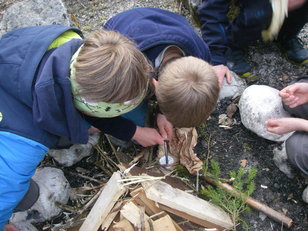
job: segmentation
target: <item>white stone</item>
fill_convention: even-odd
[[[265,123],[268,119],[277,118],[290,117],[290,114],[283,109],[282,102],[278,90],[264,85],[252,85],[245,89],[240,99],[239,104],[239,109],[241,117],[241,121],[246,128],[254,132],[259,136],[272,141],[285,141],[293,132],[282,135],[278,135],[267,131]]]
[[[223,80],[223,82],[219,97],[219,100],[221,100],[225,98],[233,98],[237,96],[240,96],[246,88],[247,86],[246,81],[242,78],[241,78],[236,74],[233,72],[231,72],[232,80],[231,84],[226,83],[226,79]]]
[[[97,132],[90,135],[89,136],[89,140],[87,144],[76,144],[67,149],[51,149],[47,154],[54,158],[58,163],[64,166],[69,167],[73,165],[79,161],[83,158],[89,156],[93,153],[94,147],[98,142],[100,134],[100,133]]]
[[[26,211],[14,213],[11,218],[10,222],[15,223],[25,221],[31,223],[43,222],[52,218],[59,214],[61,210],[54,202],[58,202],[65,205],[68,201],[70,192],[70,186],[61,169],[46,167],[44,168],[38,169],[32,179],[39,185],[40,190],[40,194],[38,199],[32,207]]]
[[[0,23],[0,35],[8,31],[19,28],[30,26],[44,25],[55,24],[65,25],[69,26],[70,24],[69,16],[65,7],[61,0],[23,0],[25,1],[18,2],[12,5],[6,10]]]

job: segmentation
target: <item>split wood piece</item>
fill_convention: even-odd
[[[141,186],[140,188],[138,188],[133,191],[131,191],[130,195],[131,195],[136,203],[140,205],[145,207],[145,209],[146,213],[150,216],[152,216],[156,214],[159,214],[163,212],[154,201],[151,200],[146,197],[144,190]],[[183,231],[181,227],[173,220],[172,219],[173,224],[176,229],[176,231]],[[165,214],[164,212],[163,214]]]
[[[161,181],[149,182],[143,182],[142,185],[145,191],[146,197],[153,201],[157,203],[160,208],[164,210],[191,221],[195,223],[204,227],[211,228],[216,228],[219,230],[231,229],[234,226],[228,214],[218,207],[213,205],[208,202],[190,194],[181,190],[173,188],[169,185]]]
[[[112,226],[112,230],[109,231],[133,231],[135,230],[133,226],[127,219],[123,219]]]
[[[166,214],[166,215],[154,221],[153,222],[153,227],[155,231],[177,231],[176,227],[174,226],[173,221],[170,217],[170,216]]]
[[[150,216],[151,216],[158,213],[162,212],[164,210],[162,210],[156,205],[154,201],[150,200],[146,197],[145,193],[142,187],[136,189],[135,190],[130,192],[130,194],[136,202],[140,205],[144,206],[145,208],[146,213]]]
[[[112,209],[110,213],[108,214],[106,218],[103,222],[101,226],[101,230],[108,230],[108,228],[109,228],[111,224],[119,213],[121,208],[123,205],[123,201],[120,201],[115,204],[115,205]]]
[[[174,135],[173,139],[169,142],[169,155],[173,158],[174,162],[174,163],[178,162],[187,168],[188,171],[192,174],[196,174],[202,167],[203,163],[197,156],[193,149],[197,143],[197,139],[198,137],[197,132],[195,128],[175,128],[174,131]],[[158,159],[160,159],[163,155],[164,157],[164,149],[162,145],[159,146],[158,155]]]
[[[130,202],[125,204],[122,208],[120,212],[123,217],[133,224],[133,225],[137,230],[141,230],[150,231],[149,218],[145,213],[144,209],[143,209],[139,207],[131,201]]]
[[[245,202],[246,204],[255,209],[262,212],[263,213],[272,219],[280,223],[289,228],[292,226],[293,220],[283,214],[276,211],[264,204],[258,201],[251,197],[248,197]],[[234,196],[238,198],[241,198],[241,194],[235,189],[233,187],[226,183],[218,182],[218,185],[212,178],[205,176],[202,177],[209,183],[215,186],[218,186],[227,191],[228,191]]]
[[[113,207],[114,205],[121,196],[125,193],[126,189],[122,184],[117,181],[121,179],[121,176],[119,172],[115,172],[109,180],[105,186],[103,191],[102,192],[86,218],[86,219],[79,230],[80,231],[93,231],[98,230],[99,227],[106,218]]]

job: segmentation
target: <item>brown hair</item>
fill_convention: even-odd
[[[90,101],[98,102],[102,101],[110,103],[122,103],[126,101],[134,99],[142,94],[146,88],[150,73],[152,69],[146,58],[134,43],[119,33],[114,31],[100,30],[90,34],[84,42],[75,64],[76,74],[75,78],[80,87],[79,95]]]
[[[215,107],[219,94],[220,89],[218,79],[211,65],[204,61],[198,58],[189,56],[190,57],[182,57],[168,63],[162,70],[159,76],[158,86],[155,90],[158,103],[161,111],[172,124],[177,127],[195,127],[206,121],[206,120]]]

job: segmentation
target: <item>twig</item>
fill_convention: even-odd
[[[283,214],[278,212],[267,206],[249,196],[248,196],[245,202],[246,204],[255,209],[262,212],[274,220],[281,223],[285,226],[289,228],[292,226],[293,220]],[[217,182],[208,176],[203,176],[204,180],[213,185],[218,186],[223,189],[229,192],[235,197],[241,199],[243,198],[243,195],[227,183]]]
[[[76,213],[78,210],[76,208],[63,204],[56,201],[55,200],[55,205],[60,208],[64,210],[68,211],[72,213]]]
[[[118,168],[117,164],[108,156],[105,154],[104,150],[102,150],[102,148],[98,145],[97,144],[96,148],[99,153],[110,163],[114,165],[115,168]]]
[[[110,140],[108,136],[108,135],[105,134],[105,138],[106,137],[109,144],[119,164],[121,162],[118,156],[118,152],[116,150],[114,146]]]

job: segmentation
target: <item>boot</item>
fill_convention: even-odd
[[[291,62],[296,64],[299,65],[308,65],[308,52],[307,48],[305,48],[303,43],[300,38],[296,37],[287,38],[283,38],[278,40],[279,46],[282,52]]]
[[[251,74],[251,66],[246,59],[244,51],[240,49],[232,49],[230,54],[227,59],[227,64],[228,68],[237,74],[241,77],[249,77]]]

